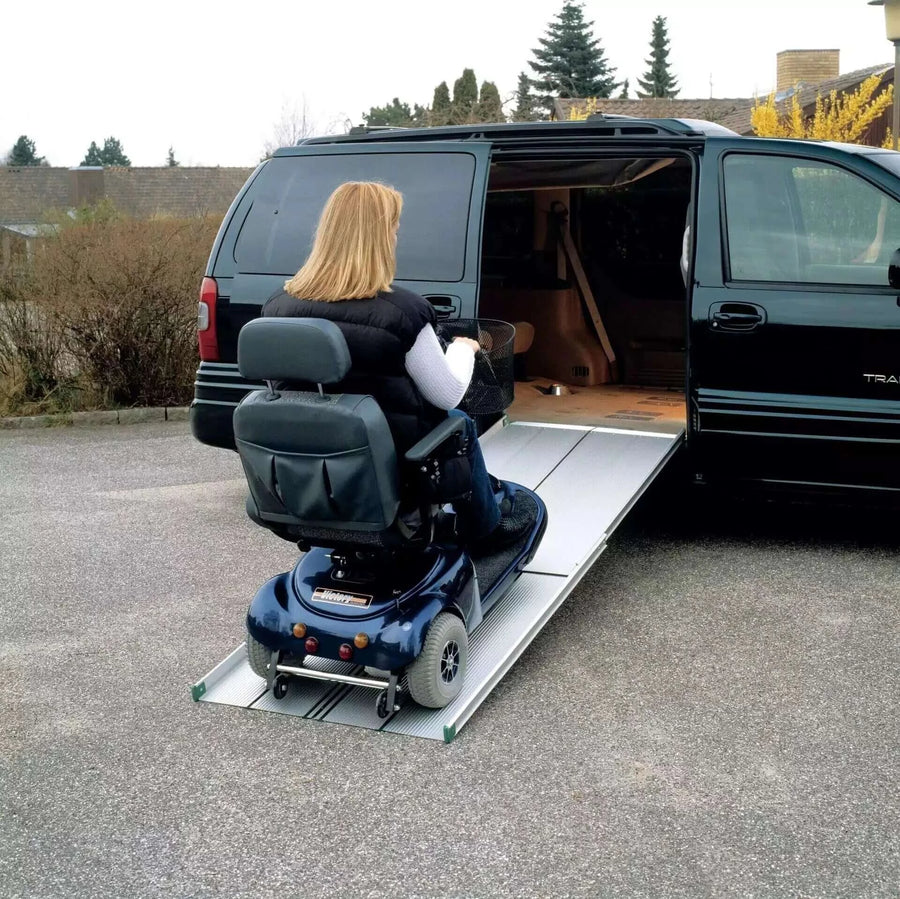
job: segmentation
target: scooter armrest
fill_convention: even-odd
[[[413,463],[420,462],[430,457],[445,442],[453,436],[462,432],[465,426],[465,421],[462,417],[452,416],[443,421],[406,452],[405,459]]]

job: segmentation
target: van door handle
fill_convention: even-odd
[[[732,302],[728,303],[714,303],[709,309],[709,323],[711,328],[718,330],[740,332],[752,331],[766,321],[766,314],[763,308],[754,304],[736,303]]]
[[[429,295],[425,297],[435,310],[436,313],[439,318],[445,318],[452,317],[458,314],[459,306],[459,301],[458,297]]]

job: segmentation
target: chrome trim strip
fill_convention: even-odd
[[[379,689],[386,689],[389,685],[388,681],[371,678],[365,678],[329,672],[278,664],[275,668],[277,672],[290,674],[294,676],[335,682],[349,685]]]

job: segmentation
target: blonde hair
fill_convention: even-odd
[[[298,272],[284,284],[285,292],[297,298],[329,302],[372,297],[381,292],[390,291],[396,268],[396,234],[403,202],[402,195],[391,187],[375,182],[344,182],[331,194],[321,213],[312,250],[306,262]]]

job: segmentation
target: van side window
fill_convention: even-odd
[[[320,155],[274,157],[268,161],[254,184],[255,198],[235,244],[234,257],[241,273],[290,275],[297,271],[309,255],[319,215],[331,192],[344,181],[373,180],[392,185],[405,196],[397,247],[397,280],[457,282],[463,278],[471,196],[475,170],[475,157],[467,152],[425,153],[329,154],[325,151]]]
[[[729,154],[724,163],[726,226],[731,280],[888,286],[888,263],[894,250],[900,247],[900,203],[856,175],[826,163],[793,157]]]

